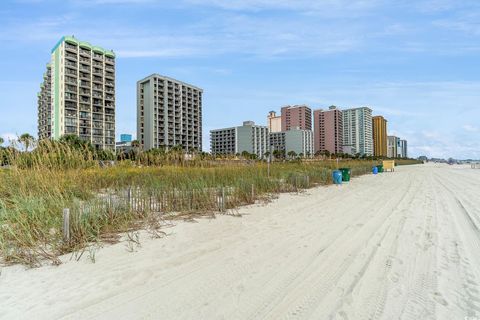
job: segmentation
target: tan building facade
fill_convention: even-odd
[[[374,156],[381,157],[388,157],[387,138],[387,120],[382,116],[372,116],[372,121],[374,152]]]
[[[269,132],[278,132],[282,131],[282,123],[281,116],[277,116],[275,111],[270,111],[267,117],[267,126],[269,130]]]

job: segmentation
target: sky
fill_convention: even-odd
[[[178,0],[174,1],[132,0],[1,0],[0,5],[0,114],[0,136],[7,139],[26,132],[37,135],[37,94],[53,46],[63,35],[73,35],[80,40],[112,50],[116,53],[116,134],[136,133],[136,82],[153,73],[159,73],[203,88],[203,131],[204,150],[209,151],[209,130],[239,125],[247,119],[266,125],[266,114],[285,105],[306,104],[315,109],[336,105],[343,109],[364,106],[372,108],[375,115],[383,115],[388,121],[388,133],[408,140],[410,156],[480,158],[480,0],[295,0]]]

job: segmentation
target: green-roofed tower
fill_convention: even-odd
[[[53,138],[57,139],[66,134],[76,134],[81,138],[91,142],[97,149],[115,149],[115,54],[111,51],[77,39],[72,36],[65,36],[53,48],[51,54],[51,60],[47,67],[47,71],[41,89],[39,97],[39,139]]]

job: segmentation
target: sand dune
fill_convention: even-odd
[[[480,170],[442,165],[419,166],[399,167],[396,172],[361,177],[342,187],[320,187],[298,195],[286,193],[271,203],[240,208],[241,217],[220,216],[215,219],[202,219],[197,223],[182,222],[166,230],[168,237],[154,240],[142,233],[141,246],[128,253],[125,243],[103,248],[96,255],[96,264],[85,258],[79,262],[69,261],[58,267],[49,266],[31,270],[18,266],[3,268],[0,278],[0,319],[331,319],[480,319]]]

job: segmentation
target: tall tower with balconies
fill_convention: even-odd
[[[87,141],[91,142],[96,149],[115,149],[115,54],[111,51],[87,43],[70,36],[66,36],[61,38],[52,50],[51,57],[39,96],[39,139],[59,139],[62,135],[74,134]]]
[[[202,151],[202,100],[203,90],[192,85],[164,76],[157,74],[153,74],[137,82],[137,138],[145,151],[154,148],[163,148],[168,149],[174,147],[181,147],[185,152]]]

